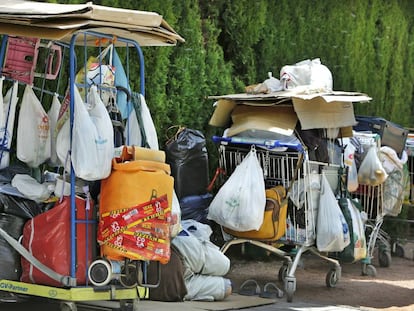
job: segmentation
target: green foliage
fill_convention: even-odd
[[[371,103],[355,105],[356,114],[377,115],[410,128],[414,128],[413,84],[414,80],[414,2],[410,0],[387,1],[383,0],[349,0],[345,1],[327,0],[262,0],[258,1],[244,0],[231,1],[221,0],[96,0],[94,4],[158,12],[187,41],[174,47],[144,47],[146,99],[156,126],[161,149],[165,143],[168,127],[180,125],[198,129],[204,132],[207,139],[212,171],[216,165],[216,149],[209,138],[215,134],[221,135],[223,129],[213,128],[207,124],[213,111],[213,102],[207,96],[243,92],[246,85],[259,83],[265,80],[269,71],[278,79],[281,67],[307,59],[319,58],[332,71],[335,90],[356,91],[365,93],[373,98]],[[137,60],[131,59],[130,68],[131,86],[134,91],[140,90]],[[85,3],[81,0],[49,0],[55,3]],[[119,50],[123,60],[127,56],[125,51]]]
[[[146,78],[146,97],[161,139],[168,126],[179,124],[212,132],[207,123],[212,111],[212,103],[206,96],[236,92],[243,92],[246,85],[262,82],[270,71],[277,78],[282,66],[306,59],[319,58],[331,70],[334,80],[334,89],[367,93],[374,99],[370,104],[355,105],[356,113],[381,116],[408,127],[414,127],[413,88],[414,71],[413,66],[414,59],[413,20],[414,6],[410,0],[389,1],[375,0],[365,1],[359,0],[337,1],[297,0],[293,2],[288,0],[235,1],[211,0],[156,1],[152,0],[100,0],[93,3],[111,6],[158,12],[187,41],[174,47],[144,47]],[[137,72],[131,72],[134,89],[138,87]],[[76,0],[66,0],[58,3],[82,3]]]

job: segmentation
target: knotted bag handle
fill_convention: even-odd
[[[166,145],[170,144],[171,142],[178,139],[179,134],[185,130],[187,128],[180,125],[172,125],[174,126],[170,126],[166,131],[166,136],[167,142],[166,140]],[[169,135],[171,131],[171,130],[176,129],[174,134],[171,136]]]

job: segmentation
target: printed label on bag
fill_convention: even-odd
[[[168,205],[167,194],[158,198],[131,208],[120,210],[111,211],[103,214],[100,219],[97,239],[99,243],[104,243],[112,239],[116,236],[128,229],[130,229],[146,222],[160,220],[170,224],[171,220],[171,211]]]
[[[105,243],[108,246],[121,256],[136,260],[150,260],[159,261],[163,263],[167,263],[170,257],[170,243],[169,239],[160,239],[153,236],[152,235],[137,231],[125,231],[124,233]]]

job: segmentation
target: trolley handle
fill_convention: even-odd
[[[234,137],[229,137],[213,136],[212,138],[213,142],[226,144],[229,143],[241,144],[252,145],[262,146],[271,149],[285,147],[293,149],[297,151],[302,152],[303,148],[301,144],[289,143],[282,142],[277,140],[265,139],[256,138]]]

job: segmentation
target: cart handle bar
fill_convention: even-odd
[[[239,144],[253,145],[262,146],[271,149],[285,147],[293,149],[299,152],[303,152],[304,150],[301,144],[287,143],[282,142],[277,140],[266,139],[241,137],[229,137],[213,136],[212,138],[213,142],[218,143],[226,144],[230,143]]]

